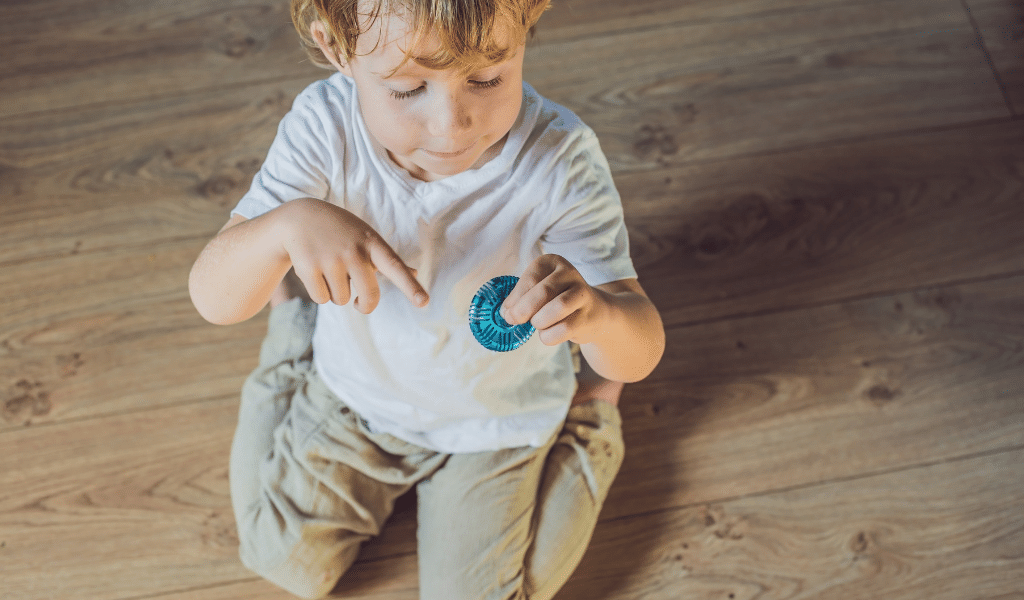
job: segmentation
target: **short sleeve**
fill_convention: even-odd
[[[316,94],[308,89],[297,97],[291,109],[282,119],[263,165],[255,176],[249,190],[232,210],[231,215],[240,214],[250,219],[257,217],[289,201],[301,198],[326,199],[330,188],[330,176],[335,158],[336,135],[329,135],[323,121],[325,112],[316,109]]]
[[[614,183],[607,160],[600,148],[596,135],[588,128],[571,144],[561,159],[566,165],[563,185],[553,198],[553,208],[548,227],[540,239],[544,254],[557,254],[568,260],[591,286],[637,277],[629,252],[629,241],[620,197]]]

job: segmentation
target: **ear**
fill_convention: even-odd
[[[328,60],[339,72],[352,77],[352,72],[349,64],[341,62],[340,57],[335,49],[331,47],[328,41],[331,37],[328,33],[326,26],[323,22],[318,19],[310,23],[310,33],[321,51]]]

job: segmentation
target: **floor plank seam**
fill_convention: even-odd
[[[824,9],[820,6],[796,6],[758,12],[750,12],[731,16],[709,17],[671,21],[665,21],[652,25],[628,27],[575,36],[566,36],[548,41],[539,40],[533,45],[538,46],[550,46],[563,43],[569,43],[639,33],[655,33],[665,29],[669,29],[684,26],[700,27],[717,24],[741,22],[748,20],[781,17],[811,12],[820,12]],[[844,2],[840,6],[866,6],[889,3],[893,0],[860,0]],[[543,36],[543,17],[538,26],[538,37]],[[527,48],[531,47],[528,42]]]
[[[942,133],[986,127],[1003,123],[1010,123],[1018,120],[1011,111],[1010,115],[970,121],[965,121],[917,128],[893,130],[855,136],[832,138],[819,143],[799,144],[752,152],[732,154],[704,159],[695,159],[673,163],[667,167],[651,169],[622,169],[614,171],[612,175],[629,175],[641,173],[652,173],[678,171],[684,168],[713,165],[738,160],[777,157],[794,153],[836,148],[844,146],[891,140],[898,138],[911,138],[921,135]]]
[[[0,269],[4,268],[22,266],[38,262],[84,257],[114,251],[122,252],[126,250],[146,249],[138,255],[153,255],[154,240],[144,240],[135,245],[102,246],[89,248],[89,249],[39,255],[24,258],[5,261],[0,261]],[[192,241],[213,240],[222,224],[218,224],[216,229],[212,229],[207,233],[170,237],[156,241],[156,245],[185,243]]]
[[[598,523],[604,523],[644,516],[656,515],[674,511],[694,509],[698,507],[716,504],[723,504],[736,501],[810,489],[841,483],[861,480],[903,472],[929,468],[939,465],[957,463],[979,458],[1024,450],[1024,443],[1016,445],[990,449],[942,459],[862,473],[790,486],[759,491],[754,493],[708,499],[702,501],[614,517],[606,519],[599,519]]]
[[[809,489],[840,483],[854,481],[908,471],[928,468],[943,464],[948,464],[1017,451],[1024,450],[1024,444],[987,450],[944,459],[854,475],[762,491],[756,493],[710,499],[701,502],[669,507],[599,520],[599,525],[625,519],[649,516],[682,510],[688,510],[703,506],[728,503],[740,500]],[[210,585],[172,590],[149,595],[124,597],[117,600],[145,600],[188,592],[221,587],[243,583],[261,581],[260,577],[254,577],[228,581]],[[399,552],[367,559],[357,559],[356,564],[366,564],[377,563],[415,555],[417,552]]]
[[[17,118],[36,118],[54,114],[64,115],[70,111],[84,111],[113,106],[128,106],[152,103],[165,103],[177,100],[186,100],[223,91],[234,91],[286,82],[298,82],[305,81],[311,83],[322,78],[307,74],[302,76],[286,75],[264,79],[249,80],[197,88],[176,93],[167,93],[158,95],[133,97],[122,102],[112,101],[90,102],[57,108],[20,112],[4,115],[4,120],[9,122]],[[329,77],[330,73],[325,68],[323,78]],[[299,61],[299,64],[310,62],[307,60]],[[177,104],[185,104],[180,102],[173,102]],[[286,105],[291,106],[290,100]]]
[[[917,286],[910,288],[883,290],[864,294],[843,297],[816,303],[809,303],[784,307],[770,308],[742,313],[732,313],[720,316],[683,322],[666,326],[666,331],[676,330],[728,321],[769,316],[812,310],[875,299],[883,298],[927,290],[936,290],[960,286],[999,281],[1024,276],[1024,269],[997,274],[968,278]]]
[[[231,399],[239,399],[240,389],[239,393],[223,395],[195,400],[189,400],[135,409],[129,409],[107,413],[35,423],[18,426],[7,426],[0,428],[0,435],[19,432],[30,428],[34,430],[49,427],[72,424],[76,424],[103,419],[113,418],[182,407],[220,402]]]
[[[963,8],[976,36],[979,49],[982,51],[985,60],[992,72],[996,83],[998,85],[1008,110],[1011,115],[1015,114],[1012,102],[1004,82],[987,47],[982,31],[978,24],[965,0],[960,0],[960,3]]]
[[[200,586],[190,587],[144,595],[124,597],[119,598],[116,600],[145,600],[196,591],[214,589],[239,584],[250,583],[263,580],[259,577],[251,577],[249,578],[237,579]]]

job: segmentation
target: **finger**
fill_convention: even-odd
[[[584,305],[585,298],[578,286],[569,286],[568,288],[542,306],[530,320],[537,329],[546,329],[554,326],[574,313]]]
[[[362,314],[369,314],[375,309],[379,301],[380,292],[373,265],[366,261],[359,261],[349,270],[354,298],[354,305]]]
[[[511,319],[506,318],[506,321],[513,325],[532,322],[535,316],[546,304],[559,295],[566,289],[567,285],[558,283],[556,273],[551,273],[536,283],[526,288],[518,299],[513,298],[511,306],[508,299],[503,303],[507,314]],[[528,276],[520,279],[521,284],[524,278],[528,281],[534,276]],[[513,293],[517,292],[514,287]]]
[[[543,329],[538,326],[538,336],[542,343],[547,346],[555,346],[570,340],[573,336],[574,324],[579,317],[581,313],[578,311],[572,313],[556,323]]]
[[[378,244],[370,245],[371,258],[375,267],[379,271],[400,289],[415,306],[425,306],[429,301],[429,295],[416,278],[417,271],[407,266],[397,254],[383,240]],[[421,294],[423,299],[418,298]]]
[[[295,271],[297,276],[305,287],[310,298],[314,302],[318,304],[324,304],[330,301],[331,298],[330,289],[322,274],[318,271],[307,271],[296,268]]]
[[[510,293],[503,302],[500,314],[508,323],[513,325],[523,323],[531,319],[535,311],[530,311],[526,306],[519,306],[526,295],[530,292],[555,269],[546,263],[545,256],[541,256],[532,263],[522,274]]]
[[[325,277],[331,292],[331,300],[337,305],[344,305],[348,303],[351,298],[350,283],[350,277],[343,263],[339,261],[329,277]]]

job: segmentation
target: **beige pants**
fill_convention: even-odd
[[[609,488],[621,464],[624,452],[618,408],[601,400],[572,406],[564,426],[542,448],[522,447],[490,452],[444,454],[413,445],[385,433],[371,433],[362,419],[326,388],[312,364],[311,340],[317,305],[295,299],[273,308],[258,367],[245,382],[230,463],[231,496],[238,527],[241,560],[249,569],[299,597],[314,598],[326,595],[355,560],[361,543],[379,534],[398,497],[416,485],[420,595],[421,600],[550,599],[562,587],[583,556]]]

